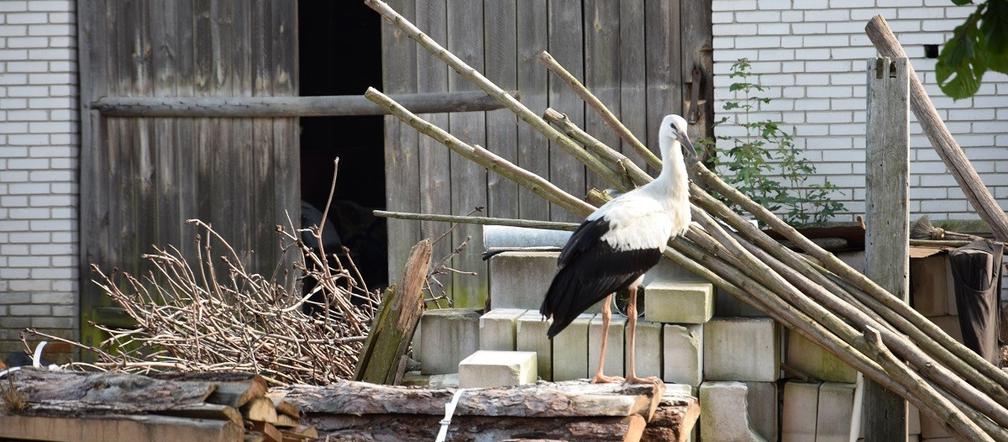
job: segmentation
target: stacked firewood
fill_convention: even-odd
[[[685,235],[672,240],[663,252],[665,258],[717,285],[721,290],[744,301],[820,345],[886,389],[902,397],[940,421],[960,437],[967,440],[1008,440],[1008,374],[965,347],[910,307],[907,303],[831,254],[693,159],[687,165],[692,179],[690,195],[694,223]],[[402,33],[489,95],[495,97],[525,123],[542,133],[554,145],[577,159],[616,191],[625,191],[653,180],[650,175],[620,152],[593,137],[554,110],[540,116],[421,31],[417,27],[380,0],[364,0]],[[569,194],[547,180],[477,145],[472,145],[421,118],[373,88],[365,95],[408,125],[439,142],[461,156],[511,180],[577,216],[585,216],[609,198],[604,192],[593,192],[586,201]],[[657,170],[661,161],[570,73],[544,53],[541,59],[552,72],[566,81],[591,109],[597,112],[622,140]],[[737,205],[802,250],[803,254],[785,247],[733,211],[722,199]],[[869,31],[886,33],[895,41],[880,17],[870,24]],[[923,105],[915,99],[914,106],[930,106],[925,96]]]
[[[315,427],[300,425],[300,409],[289,402],[268,396],[266,382],[259,376],[241,373],[160,373],[150,377],[125,373],[90,373],[23,369],[9,375],[10,379],[4,381],[3,409],[0,413],[0,439],[141,441],[146,440],[188,440],[298,442],[318,438]]]

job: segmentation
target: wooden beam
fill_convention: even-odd
[[[973,207],[984,221],[990,226],[995,237],[1002,242],[1008,240],[1008,217],[991,194],[937,112],[921,82],[916,75],[912,66],[908,65],[910,81],[910,104],[922,128],[933,146],[948,168]],[[882,16],[876,16],[867,24],[865,31],[881,55],[895,59],[907,57],[906,53]]]
[[[104,96],[91,103],[90,108],[99,111],[104,117],[296,117],[385,115],[387,111],[362,96],[256,96],[149,97]],[[393,95],[394,99],[415,113],[430,113],[484,111],[499,109],[505,107],[498,100],[480,91],[453,92]],[[510,95],[517,97],[518,93],[511,90]]]
[[[909,64],[907,58],[878,58],[868,60],[867,84],[866,205],[866,275],[888,291],[908,302],[909,290],[909,203],[908,199],[909,147]],[[866,380],[863,401],[862,422],[866,441],[907,440],[907,406],[905,400],[872,381]]]

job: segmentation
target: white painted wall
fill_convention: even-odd
[[[0,353],[21,348],[18,329],[31,326],[74,338],[77,331],[78,256],[77,233],[79,128],[78,117],[75,6],[72,0],[44,1],[6,1],[0,1]]]
[[[879,13],[885,17],[904,46],[941,115],[983,179],[1003,208],[1008,205],[1008,76],[987,72],[980,90],[974,97],[957,101],[944,96],[936,85],[933,59],[924,59],[924,44],[943,44],[973,8],[957,7],[947,0],[713,0],[714,81],[717,117],[735,115],[720,108],[730,96],[728,71],[734,61],[745,56],[751,61],[759,83],[771,87],[767,94],[774,102],[763,106],[758,117],[775,119],[795,128],[797,147],[805,149],[805,156],[816,164],[819,175],[811,182],[822,182],[824,176],[842,189],[836,197],[844,202],[852,215],[864,213],[865,80],[866,59],[877,54],[863,31],[868,20]],[[960,189],[922,133],[911,112],[911,150],[910,207],[913,217],[926,213],[934,219],[977,219]],[[716,128],[717,135],[736,135],[742,128],[727,123]],[[850,213],[840,219],[851,219]]]

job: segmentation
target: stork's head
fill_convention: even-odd
[[[684,155],[696,156],[696,151],[687,133],[687,121],[679,115],[669,114],[664,117],[661,123],[659,133],[660,143],[664,149],[667,146],[671,147],[677,142],[681,145]]]

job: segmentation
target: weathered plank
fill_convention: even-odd
[[[420,210],[419,191],[418,137],[416,132],[393,117],[388,116],[384,118],[385,130],[385,174],[386,206],[391,210]],[[383,90],[387,93],[408,93],[417,90],[417,53],[415,44],[388,22],[382,21],[382,62]],[[400,279],[403,266],[407,258],[409,248],[420,239],[421,232],[419,223],[398,220],[387,220],[388,240],[388,275],[390,281]],[[398,0],[389,2],[390,6],[411,21],[415,18],[415,3],[411,1]]]
[[[521,94],[523,103],[534,112],[541,114],[548,106],[548,84],[547,71],[538,63],[536,58],[539,52],[548,48],[548,39],[547,0],[521,0],[516,4],[517,58],[517,86]],[[523,168],[542,177],[549,178],[549,150],[547,140],[533,128],[526,124],[520,124],[517,131],[517,164]],[[549,220],[549,203],[525,188],[520,188],[518,194],[518,214],[521,219]]]
[[[680,29],[680,5],[678,0],[645,0],[645,58],[646,92],[647,107],[646,112],[646,130],[647,136],[646,145],[659,155],[657,146],[659,123],[664,116],[671,113],[681,113],[681,105],[682,101],[680,67],[681,62],[679,41]]]
[[[549,51],[557,61],[582,82],[584,81],[584,54],[582,8],[582,0],[548,0],[549,32]],[[551,143],[549,161],[550,172],[549,179],[563,190],[576,196],[581,196],[586,193],[585,182],[585,166],[576,159]],[[584,121],[584,103],[561,79],[551,76],[549,80],[549,106],[566,114],[577,126],[582,126]],[[556,221],[577,221],[577,217],[556,206],[551,206],[550,219]]]
[[[643,142],[648,144],[647,120],[645,36],[646,31],[645,22],[644,0],[625,0],[620,2],[620,26],[619,43],[620,65],[620,106],[617,115],[627,128]],[[645,168],[645,160],[632,148],[621,141],[620,146],[621,151],[639,166]]]
[[[602,0],[585,0],[584,5],[585,86],[615,114],[620,116],[620,3]],[[607,145],[618,149],[620,140],[617,134],[609,128],[598,113],[589,110],[584,117],[584,129],[590,134]],[[590,173],[586,180],[588,188],[607,188],[606,183],[599,177]]]
[[[487,285],[486,273],[487,263],[481,259],[482,239],[480,226],[459,225],[452,232],[452,243],[457,245],[468,238],[468,246],[452,263],[455,268],[471,272],[477,272],[479,276],[453,274],[452,293],[455,308],[483,308],[486,299]],[[483,3],[464,0],[447,0],[447,49],[478,71],[484,71],[484,46]],[[487,170],[453,152],[450,157],[452,206],[452,213],[467,214],[477,207],[487,207]],[[486,119],[483,113],[451,114],[449,120],[451,133],[471,144],[486,145]],[[476,90],[477,88],[452,70],[448,78],[450,91]],[[407,131],[416,132],[407,127]]]
[[[452,213],[451,194],[450,150],[429,137],[420,137],[418,150],[420,174],[420,208],[423,213]],[[421,47],[414,45],[417,52],[417,92],[422,93],[448,93],[448,67]],[[416,25],[427,31],[435,41],[443,42],[447,40],[447,0],[431,0],[418,3],[416,13]],[[422,235],[426,238],[438,238],[450,227],[444,224],[428,222],[420,222]],[[448,255],[454,246],[447,241],[440,241],[432,246],[434,259],[439,259]],[[442,128],[448,128],[449,118],[447,113],[424,115],[428,121]],[[451,278],[441,278],[447,294],[451,294]],[[473,92],[457,92],[452,94],[469,94]]]
[[[486,62],[485,71],[487,78],[509,91],[517,86],[517,36],[516,30],[517,10],[516,0],[502,0],[493,2],[485,2],[484,21],[485,58]],[[517,146],[516,142],[518,122],[515,114],[507,110],[486,113],[487,139],[487,148],[508,161],[515,162],[517,158]],[[518,217],[518,185],[512,181],[491,172],[487,178],[488,200],[487,214],[491,216],[504,217]]]
[[[909,292],[909,209],[908,192],[909,154],[909,97],[908,63],[906,58],[895,59],[879,58],[868,61],[867,84],[866,201],[865,274],[885,289],[908,302]],[[879,384],[866,380],[863,400],[862,423],[866,441],[905,440],[908,434],[906,401],[898,396],[885,390]]]
[[[212,383],[193,381],[165,381],[137,375],[116,373],[51,372],[45,370],[23,369],[12,374],[17,390],[25,395],[30,407],[62,407],[69,411],[100,410],[123,413],[146,412],[175,408],[185,405],[201,404],[212,393],[215,387]]]
[[[694,68],[699,69],[701,80],[698,85],[698,108],[695,115],[696,121],[690,121],[689,135],[694,142],[713,135],[714,102],[713,97],[713,76],[711,0],[699,0],[701,1],[680,2],[680,15],[681,31],[679,35],[681,50],[681,65],[680,74],[683,87],[681,92],[683,103],[680,108],[687,119],[694,112],[691,107]]]
[[[176,440],[188,440],[232,442],[242,440],[244,432],[242,427],[225,420],[194,419],[154,415],[132,416],[84,417],[68,417],[12,416],[4,415],[0,417],[0,438],[19,440],[36,440],[78,442],[134,442]]]
[[[301,204],[300,143],[300,126],[298,118],[275,118],[273,122],[273,149],[274,183],[264,191],[273,191],[275,209],[272,215],[283,224],[288,219],[295,219],[299,217]],[[290,3],[270,1],[272,23],[270,37],[272,45],[269,49],[272,60],[273,71],[271,75],[273,84],[273,94],[283,96],[299,96],[298,78],[299,74],[297,23],[297,10]],[[297,275],[289,274],[284,285],[293,287]],[[294,261],[294,255],[288,255],[284,264],[289,267]]]

